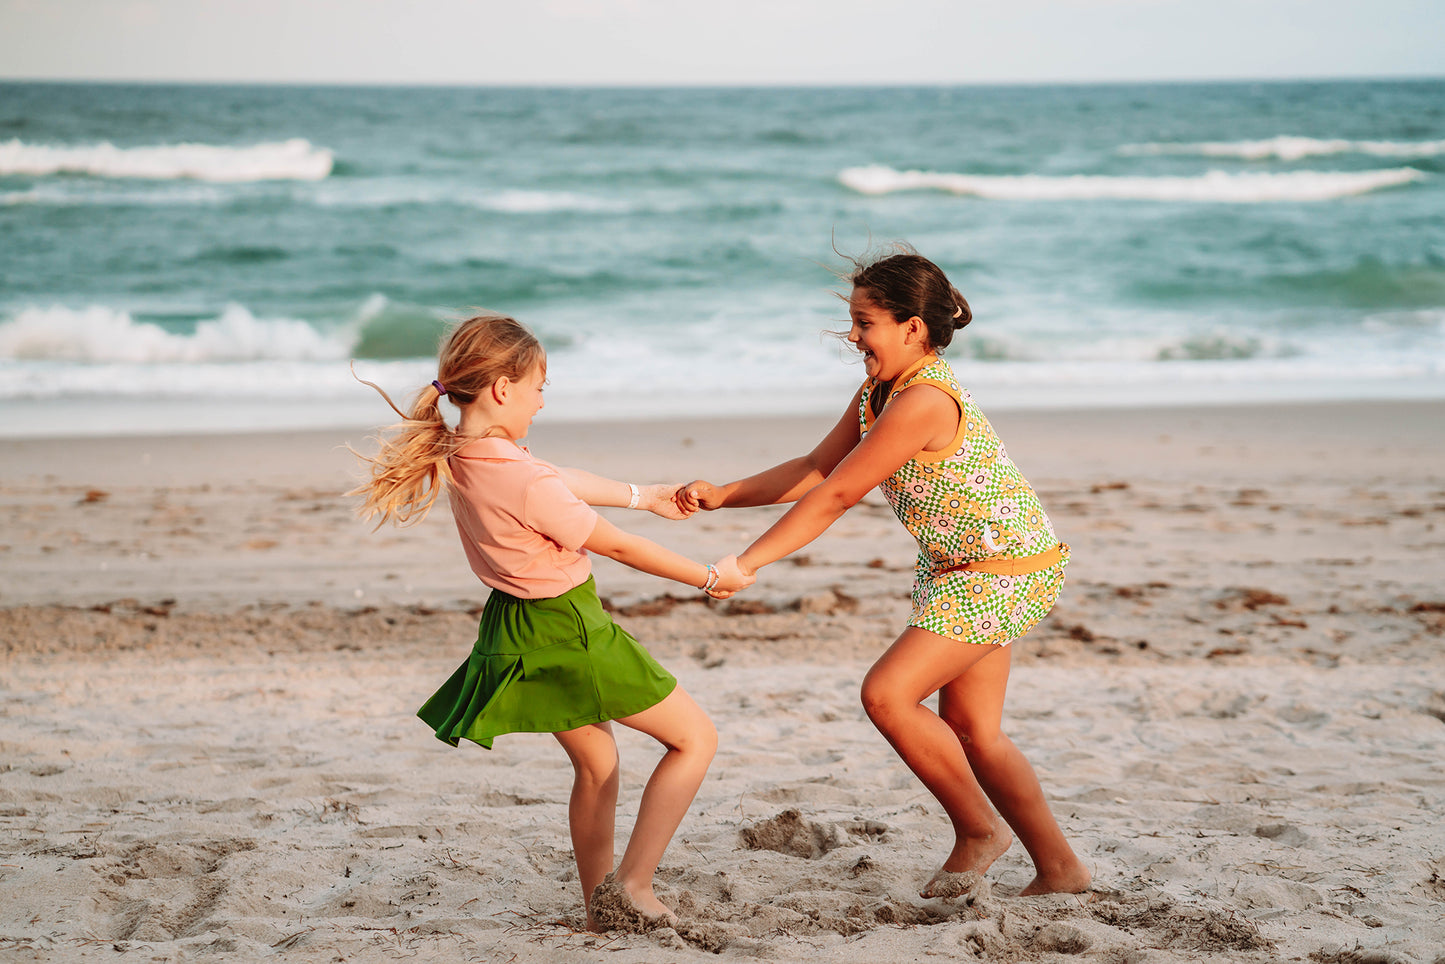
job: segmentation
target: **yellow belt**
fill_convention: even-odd
[[[1018,558],[998,558],[994,557],[977,560],[941,570],[940,574],[959,572],[979,572],[997,575],[1007,575],[1016,576],[1040,571],[1056,564],[1062,560],[1069,551],[1069,547],[1061,542],[1051,549],[1029,556]]]

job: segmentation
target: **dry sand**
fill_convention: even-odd
[[[0,960],[257,958],[309,961],[860,961],[1445,961],[1445,445],[1445,403],[998,414],[993,420],[1075,551],[1065,595],[1052,617],[1018,645],[1005,726],[1037,767],[1058,817],[1093,870],[1097,888],[1085,896],[1017,898],[1031,867],[1018,845],[994,866],[989,890],[971,901],[927,901],[916,895],[951,844],[942,812],[865,720],[855,694],[865,668],[902,626],[914,549],[881,500],[872,496],[798,558],[769,568],[757,588],[723,605],[602,560],[597,579],[621,620],[669,666],[718,722],[722,749],[659,874],[659,891],[684,918],[678,932],[586,935],[565,826],[570,768],[548,735],[502,737],[493,752],[441,745],[411,713],[466,654],[484,593],[468,572],[445,510],[414,530],[367,532],[341,496],[353,470],[342,443],[364,444],[362,433],[0,442]],[[552,460],[638,481],[739,475],[807,449],[830,419],[538,426],[532,449]],[[682,524],[610,509],[611,518],[701,558],[739,549],[778,509],[707,514]],[[624,831],[658,750],[643,738],[622,733]]]

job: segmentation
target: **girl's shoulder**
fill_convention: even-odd
[[[552,476],[561,477],[558,469],[551,464],[535,457],[527,448],[509,439],[491,437],[470,440],[447,459],[453,483],[470,496],[492,498],[491,492],[516,489],[522,491]]]

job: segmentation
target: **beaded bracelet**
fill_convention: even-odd
[[[627,506],[628,509],[636,509],[639,503],[640,497],[640,492],[638,486],[632,483],[627,483],[630,490],[630,500]]]
[[[704,585],[700,588],[705,592],[709,592],[713,590],[720,580],[720,575],[714,564],[707,564],[707,577]]]

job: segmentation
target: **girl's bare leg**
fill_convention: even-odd
[[[657,739],[667,749],[644,789],[635,825],[614,876],[641,913],[648,917],[671,916],[671,911],[653,893],[652,880],[665,850],[696,795],[717,748],[717,731],[705,713],[679,685],[664,700],[645,711],[616,721]]]
[[[574,768],[574,781],[569,804],[569,827],[586,909],[588,929],[597,930],[592,912],[591,899],[593,892],[612,868],[614,856],[614,829],[619,780],[619,758],[610,723],[602,722],[554,734],[570,758]]]
[[[952,822],[956,842],[940,873],[925,889],[922,896],[951,896],[945,877],[979,880],[994,860],[1009,848],[1012,837],[1006,824],[995,813],[975,776],[955,731],[940,716],[922,704],[926,698],[997,652],[997,648],[962,644],[910,626],[872,667],[862,683],[862,703],[871,720],[942,806]],[[1002,692],[996,702],[1001,708]]]
[[[1022,890],[1021,895],[1061,892],[1076,893],[1088,888],[1091,874],[1072,849],[1049,808],[1036,774],[1024,756],[1001,729],[1001,715],[1010,668],[1010,647],[1000,647],[939,690],[939,714],[956,736],[978,783],[1024,845],[1036,867],[1036,878]]]

